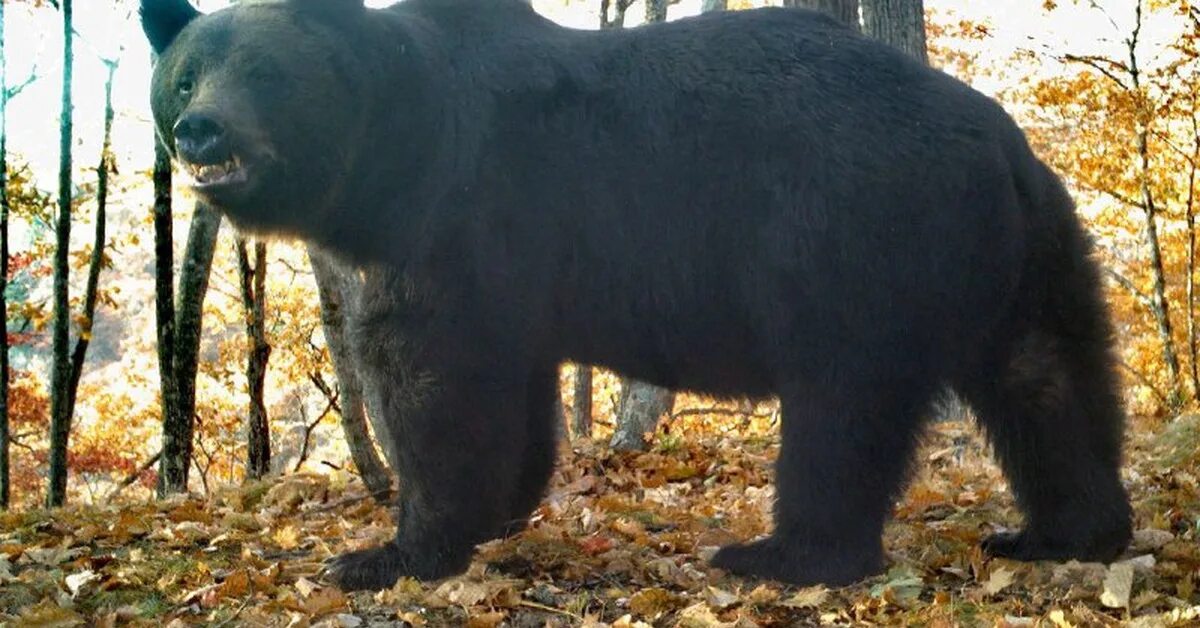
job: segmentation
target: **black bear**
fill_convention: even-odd
[[[159,136],[192,177],[197,195],[246,231],[303,239],[362,269],[367,281],[354,325],[356,350],[368,387],[394,431],[393,451],[402,483],[397,538],[385,546],[340,556],[329,571],[344,588],[386,588],[402,575],[434,580],[466,569],[476,544],[517,529],[540,500],[554,466],[556,369],[563,360],[602,365],[660,385],[732,397],[780,397],[783,410],[774,535],[720,550],[712,564],[733,572],[799,584],[847,584],[882,568],[881,532],[932,400],[949,387],[969,402],[989,436],[1026,519],[1024,530],[986,538],[988,553],[1020,559],[1113,560],[1130,538],[1131,512],[1119,475],[1124,420],[1111,355],[1112,332],[1088,238],[1059,179],[1032,154],[1023,134],[997,104],[954,79],[815,13],[787,8],[721,13],[621,31],[572,31],[540,17],[521,0],[406,0],[384,10],[367,9],[359,0],[249,1],[203,16],[183,0],[142,0],[143,28],[159,56],[153,79],[153,108]]]

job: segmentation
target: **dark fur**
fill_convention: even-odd
[[[996,104],[951,78],[807,11],[777,9],[724,13],[616,32],[577,32],[552,25],[518,0],[408,0],[387,10],[367,11],[352,2],[291,1],[240,6],[195,20],[162,54],[153,90],[156,118],[166,141],[180,114],[200,109],[225,121],[236,149],[253,162],[254,184],[231,195],[207,198],[245,229],[313,240],[366,270],[368,281],[356,330],[367,381],[394,429],[402,492],[396,542],[339,558],[332,574],[347,587],[384,587],[403,574],[436,579],[465,569],[475,544],[518,527],[538,501],[553,467],[555,367],[563,359],[602,365],[661,385],[729,396],[781,396],[784,414],[775,534],[765,541],[722,549],[713,563],[733,571],[795,583],[847,584],[882,566],[880,534],[932,399],[948,385],[969,400],[989,435],[1027,519],[1024,531],[987,540],[991,553],[1019,558],[1113,559],[1130,537],[1130,509],[1118,476],[1123,421],[1110,354],[1111,331],[1087,239],[1060,182],[1030,151],[1020,130]],[[186,74],[197,81],[188,99],[171,88]]]

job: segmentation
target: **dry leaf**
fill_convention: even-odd
[[[637,592],[630,598],[629,607],[635,614],[650,618],[656,617],[677,607],[678,599],[676,595],[661,588],[648,588]]]
[[[987,581],[983,586],[983,590],[985,594],[990,596],[998,594],[1013,583],[1014,579],[1015,573],[1003,567],[998,567],[991,572]]]
[[[713,609],[722,610],[731,607],[739,603],[739,597],[735,594],[731,592],[711,586],[705,587],[704,596],[706,601]]]
[[[1103,584],[1103,591],[1100,597],[1100,601],[1104,606],[1112,608],[1128,608],[1132,592],[1134,573],[1134,566],[1128,562],[1114,563],[1109,569]]]
[[[65,584],[73,597],[76,597],[83,588],[83,587],[100,578],[97,574],[90,570],[87,570],[66,576],[64,580]]]
[[[788,607],[795,608],[816,608],[826,601],[829,595],[829,589],[822,585],[817,585],[800,589],[792,596],[784,600],[781,604]]]

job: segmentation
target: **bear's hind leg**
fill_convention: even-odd
[[[799,394],[783,394],[782,449],[776,467],[777,498],[774,535],[750,544],[725,547],[713,558],[713,565],[735,573],[768,578],[801,586],[822,583],[835,586],[849,584],[879,571],[883,567],[882,527],[905,477],[923,415],[929,403],[928,384],[906,377],[893,380],[882,378],[825,388],[810,385]]]
[[[1104,333],[1092,335],[1084,325],[1068,335],[1041,330],[1029,332],[1011,346],[997,350],[961,389],[988,435],[1026,519],[1023,531],[995,534],[984,541],[984,548],[990,555],[1024,560],[1049,559],[1059,560],[1110,561],[1122,553],[1131,535],[1131,510],[1119,476],[1123,419]]]

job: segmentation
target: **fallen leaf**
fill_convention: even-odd
[[[733,624],[722,622],[718,619],[704,602],[700,602],[687,607],[680,612],[675,626],[678,628],[729,628]]]
[[[89,569],[84,571],[72,574],[65,577],[64,581],[73,598],[78,596],[79,592],[89,583],[99,579],[99,576]]]
[[[319,616],[328,614],[348,608],[348,599],[346,595],[336,588],[328,587],[313,592],[303,603],[303,609],[312,616]]]
[[[998,567],[991,572],[987,581],[983,586],[983,590],[986,595],[992,596],[998,594],[1013,583],[1014,579],[1015,573],[1003,567]]]
[[[1145,529],[1140,529],[1135,531],[1129,548],[1134,552],[1146,552],[1156,550],[1166,545],[1175,539],[1174,535],[1170,532],[1163,530],[1149,528]]]
[[[467,628],[495,628],[501,624],[506,618],[506,614],[502,612],[494,611],[476,614],[472,614],[469,618],[466,625]]]
[[[654,618],[677,607],[679,603],[678,596],[664,589],[655,587],[641,590],[634,594],[629,601],[629,609],[638,615],[650,618]]]
[[[791,608],[816,608],[823,604],[828,597],[829,593],[829,589],[822,585],[815,585],[798,590],[794,595],[784,600],[781,604]]]
[[[1128,608],[1131,597],[1134,573],[1134,566],[1128,562],[1114,563],[1109,569],[1103,583],[1103,591],[1099,599],[1103,605],[1110,608]]]
[[[739,603],[739,597],[734,593],[711,586],[705,588],[704,595],[705,599],[709,606],[718,610],[723,610]]]

